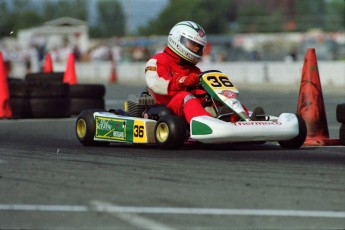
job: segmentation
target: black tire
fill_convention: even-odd
[[[26,90],[29,97],[32,98],[63,98],[68,97],[69,93],[69,85],[61,82],[47,81],[28,81],[26,86]]]
[[[107,145],[110,143],[108,142],[98,141],[94,141],[94,138],[96,130],[96,125],[95,121],[94,116],[93,117],[94,112],[101,112],[105,110],[95,110],[91,109],[89,110],[85,110],[81,112],[77,119],[75,129],[76,127],[76,133],[77,137],[81,144],[85,146],[102,146]]]
[[[105,86],[100,84],[78,84],[74,85],[70,85],[69,97],[72,98],[103,98],[105,94]]]
[[[31,117],[30,100],[29,98],[23,97],[21,98],[10,98],[10,104],[12,111],[12,118],[14,119],[25,118],[29,118]]]
[[[105,104],[104,99],[90,98],[70,98],[70,111],[71,115],[76,115],[82,112],[83,110],[92,109],[104,110],[105,108]]]
[[[65,97],[67,98],[30,98],[30,117],[33,118],[65,118],[70,117],[70,113],[69,108],[70,107],[69,98]]]
[[[345,124],[342,124],[339,131],[339,135],[340,143],[343,145],[345,145]]]
[[[289,140],[285,141],[278,141],[281,147],[291,149],[297,149],[301,147],[304,143],[307,135],[307,128],[305,122],[301,116],[297,115],[296,115],[298,120],[299,126],[299,134],[295,137]]]
[[[25,80],[28,81],[50,81],[63,82],[64,72],[54,72],[48,73],[41,72],[37,73],[29,73],[25,76]]]
[[[155,128],[155,138],[157,143],[164,149],[177,149],[181,147],[184,143],[186,135],[186,124],[184,120],[180,117],[173,115],[165,115],[167,116],[162,116],[158,121]]]
[[[8,86],[10,98],[18,98],[25,97],[27,96],[27,92],[26,83],[23,81],[9,81],[8,84]]]
[[[345,103],[341,104],[338,104],[336,108],[336,117],[337,121],[343,124],[345,124]]]

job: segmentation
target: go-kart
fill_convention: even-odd
[[[208,144],[218,144],[240,142],[261,142],[273,141],[278,142],[282,148],[298,149],[302,146],[306,137],[307,131],[305,122],[300,116],[290,113],[282,113],[279,117],[265,114],[262,108],[247,112],[237,98],[239,92],[226,74],[216,70],[211,70],[200,73],[200,87],[205,93],[197,96],[203,97],[203,105],[214,117],[204,116],[194,117],[188,125],[183,118],[176,116],[165,105],[157,105],[153,97],[146,91],[139,95],[129,95],[124,104],[124,110],[120,109],[106,111],[94,110],[85,110],[81,112],[76,121],[76,133],[79,140],[83,145],[106,145],[111,142],[141,144],[157,144],[165,149],[178,149],[186,143],[194,142]],[[230,116],[236,116],[238,120],[230,122]]]

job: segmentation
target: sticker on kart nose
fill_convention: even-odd
[[[102,117],[96,117],[96,131],[95,138],[110,139],[125,141],[126,139],[126,131],[125,133],[126,127],[126,121],[127,120]]]
[[[225,74],[216,72],[210,72],[212,73],[208,73],[202,76],[203,81],[210,87],[214,90],[229,90],[237,92],[236,91],[238,90],[236,88]]]
[[[237,94],[229,90],[224,90],[220,92],[222,93],[221,94],[227,98],[232,99],[232,98],[236,98],[237,95],[235,95]]]

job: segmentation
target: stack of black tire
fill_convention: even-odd
[[[69,88],[70,110],[71,115],[79,115],[81,111],[82,111],[86,109],[101,109],[101,110],[105,109],[104,94],[105,96],[105,89],[104,85],[98,84],[77,84],[75,85],[70,85]]]
[[[84,109],[104,109],[105,105],[104,102],[105,88],[103,85],[93,84],[84,84],[70,85],[63,82],[64,72],[55,72],[51,73],[40,73],[28,74],[25,76],[25,80],[9,79],[8,83],[10,96],[10,103],[13,114],[13,118],[65,118],[77,115]]]
[[[342,145],[345,145],[345,103],[341,104],[338,104],[336,110],[336,117],[338,122],[342,124],[341,125],[339,132],[339,138]]]

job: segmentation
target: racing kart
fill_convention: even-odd
[[[238,99],[239,92],[226,74],[216,70],[212,70],[200,73],[200,87],[204,93],[196,96],[203,97],[203,106],[214,116],[201,116],[193,118],[189,125],[182,118],[175,115],[165,105],[157,105],[154,99],[147,90],[139,95],[129,95],[124,104],[124,110],[120,109],[106,111],[94,110],[85,110],[81,112],[76,121],[76,134],[79,141],[85,146],[96,145],[106,145],[111,142],[141,144],[157,144],[164,149],[178,149],[186,143],[191,141],[207,144],[218,144],[244,142],[278,142],[282,148],[299,149],[303,144],[307,134],[306,124],[300,116],[290,113],[283,113],[278,116],[266,115],[261,107],[247,113]],[[238,116],[236,122],[230,122],[229,118],[234,115]]]

